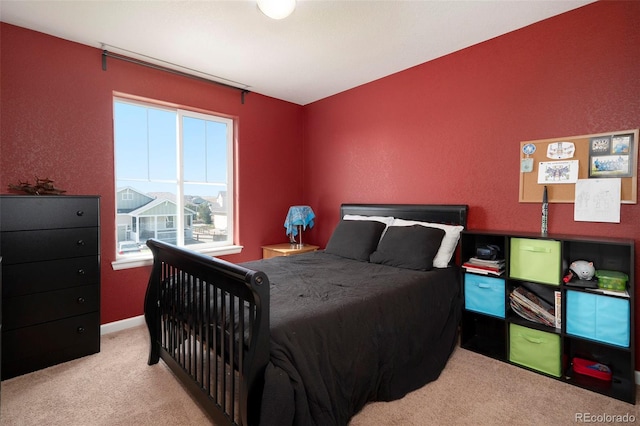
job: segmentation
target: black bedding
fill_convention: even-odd
[[[347,259],[320,251],[306,254],[242,263],[244,267],[265,272],[270,280],[270,319],[271,339],[270,360],[265,373],[265,384],[260,418],[262,425],[345,425],[368,401],[397,399],[437,378],[455,345],[460,312],[460,270],[456,267],[419,271]]]

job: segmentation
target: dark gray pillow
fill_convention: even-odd
[[[364,261],[368,261],[371,254],[376,250],[380,237],[386,226],[384,223],[376,221],[348,220],[341,220],[336,227],[325,249],[325,252],[347,258]]]
[[[417,225],[411,226],[394,226],[388,227],[375,252],[370,255],[370,262],[408,269],[430,271],[433,267],[433,260],[438,251],[446,231],[441,229]]]

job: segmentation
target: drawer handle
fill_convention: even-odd
[[[551,249],[542,247],[530,246],[522,246],[521,249],[525,251],[535,252],[546,253],[550,253],[551,251]]]
[[[77,302],[79,304],[84,304],[86,300],[86,299],[82,297],[78,297]]]
[[[478,289],[479,288],[485,289],[489,289],[492,287],[489,285],[484,283],[481,283],[477,284]]]
[[[84,246],[85,244],[84,240],[78,240],[77,243],[78,246]]]
[[[520,338],[521,337],[528,341],[532,343],[539,344],[540,344],[544,343],[544,339],[536,338],[520,334]]]
[[[85,328],[81,326],[80,325],[77,329],[77,333],[79,334],[83,334],[85,332]]]
[[[76,213],[76,215],[80,217],[84,215],[84,211],[80,210],[79,209]]]
[[[78,275],[85,275],[85,273],[86,273],[84,269],[80,268],[82,269],[80,269],[77,271]]]

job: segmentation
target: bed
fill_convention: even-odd
[[[149,365],[164,361],[217,425],[345,425],[368,401],[385,401],[397,399],[437,378],[455,347],[461,308],[459,260],[456,251],[459,232],[466,225],[467,205],[393,205],[343,204],[340,209],[340,220],[324,250],[291,256],[234,264],[190,251],[156,240],[148,241],[154,260],[145,299],[145,317],[150,335]]]

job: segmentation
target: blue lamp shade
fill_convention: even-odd
[[[301,235],[303,230],[306,230],[307,227],[312,228],[314,225],[315,214],[310,206],[299,205],[301,206],[292,206],[290,207],[283,226],[286,228],[286,233],[289,237],[291,242],[295,244],[295,237],[300,233],[300,240],[298,244],[302,245]]]

